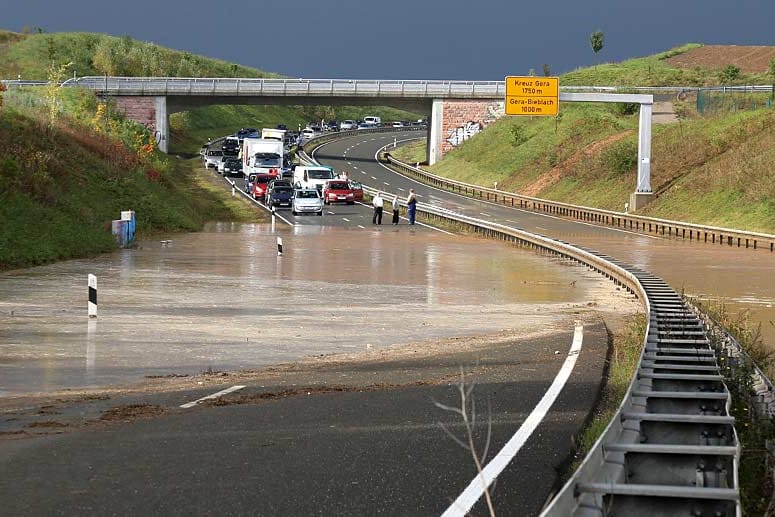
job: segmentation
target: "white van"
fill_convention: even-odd
[[[295,188],[313,188],[321,192],[327,181],[332,179],[336,179],[335,171],[331,168],[326,166],[309,166],[297,165],[294,170],[294,175],[293,179]]]
[[[381,126],[382,122],[381,121],[381,117],[375,116],[366,116],[363,118],[363,122],[368,125],[375,126]]]

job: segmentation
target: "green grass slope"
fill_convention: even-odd
[[[92,33],[45,33],[23,34],[0,30],[0,78],[47,80],[51,75],[50,64],[54,63],[57,67],[69,64],[67,76],[109,75],[120,76],[212,77],[243,77],[247,78],[276,77],[280,75],[135,40],[128,36],[119,37]],[[171,140],[169,152],[180,154],[194,154],[208,138],[217,138],[234,132],[241,127],[274,127],[281,122],[293,130],[311,121],[357,119],[369,114],[380,116],[385,120],[410,120],[420,118],[417,114],[385,107],[280,106],[224,105],[198,108],[170,115]]]
[[[496,180],[500,189],[553,200],[620,211],[636,187],[638,113],[629,114],[623,105],[575,103],[562,103],[558,118],[503,117],[449,153],[429,170],[439,175],[491,188]],[[678,103],[676,109],[682,116],[677,123],[653,126],[651,187],[659,196],[640,213],[650,216],[771,233],[775,233],[775,180],[771,165],[775,159],[775,110],[767,107],[767,94],[751,103],[759,109],[722,111],[700,116],[690,102]],[[657,56],[575,71],[560,78],[560,84],[638,84],[645,79],[644,70],[664,79],[673,75],[686,78],[684,71],[670,69],[660,58],[675,54],[669,52]],[[424,160],[424,142],[398,151],[393,154],[410,162]],[[712,84],[718,72],[696,69],[690,71],[696,84]],[[767,82],[763,76],[758,78],[759,84]]]
[[[111,220],[118,219],[122,210],[136,210],[139,237],[161,232],[198,230],[208,220],[243,220],[249,217],[231,202],[226,193],[204,188],[193,170],[191,161],[177,161],[161,156],[143,158],[133,149],[115,137],[96,132],[74,120],[61,120],[52,126],[36,113],[3,108],[0,112],[0,269],[17,268],[69,258],[87,256],[115,249],[116,245],[111,234]]]

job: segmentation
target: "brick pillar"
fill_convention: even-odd
[[[166,101],[166,97],[162,96],[118,96],[114,98],[117,110],[121,111],[127,118],[143,125],[155,134],[157,144],[160,150],[166,153],[168,149],[169,128]]]
[[[442,158],[446,153],[458,146],[464,141],[474,136],[488,125],[505,114],[504,100],[497,100],[479,101],[434,99],[429,131],[428,156],[430,166]]]

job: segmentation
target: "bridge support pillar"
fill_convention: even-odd
[[[432,107],[430,119],[428,120],[429,134],[427,147],[428,165],[434,165],[442,156],[442,131],[444,118],[443,117],[443,111],[444,103],[443,99],[434,99],[432,103]]]
[[[152,132],[159,150],[166,153],[168,152],[169,135],[169,119],[167,101],[167,96],[118,96],[114,97],[117,109],[122,112],[127,118],[143,125]]]
[[[159,150],[165,153],[168,153],[169,133],[169,117],[167,109],[167,100],[166,96],[157,96],[155,99],[155,134],[156,140]]]
[[[655,197],[654,193],[650,192],[633,192],[630,196],[629,206],[629,210],[634,212],[642,208],[652,201]]]

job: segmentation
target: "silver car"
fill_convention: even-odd
[[[317,189],[311,188],[303,188],[299,189],[295,189],[294,191],[292,203],[292,211],[293,215],[297,215],[307,213],[315,213],[319,216],[323,216],[323,201]]]
[[[204,157],[204,164],[206,168],[213,168],[218,169],[218,165],[222,162],[224,158],[223,151],[219,150],[208,150]]]

